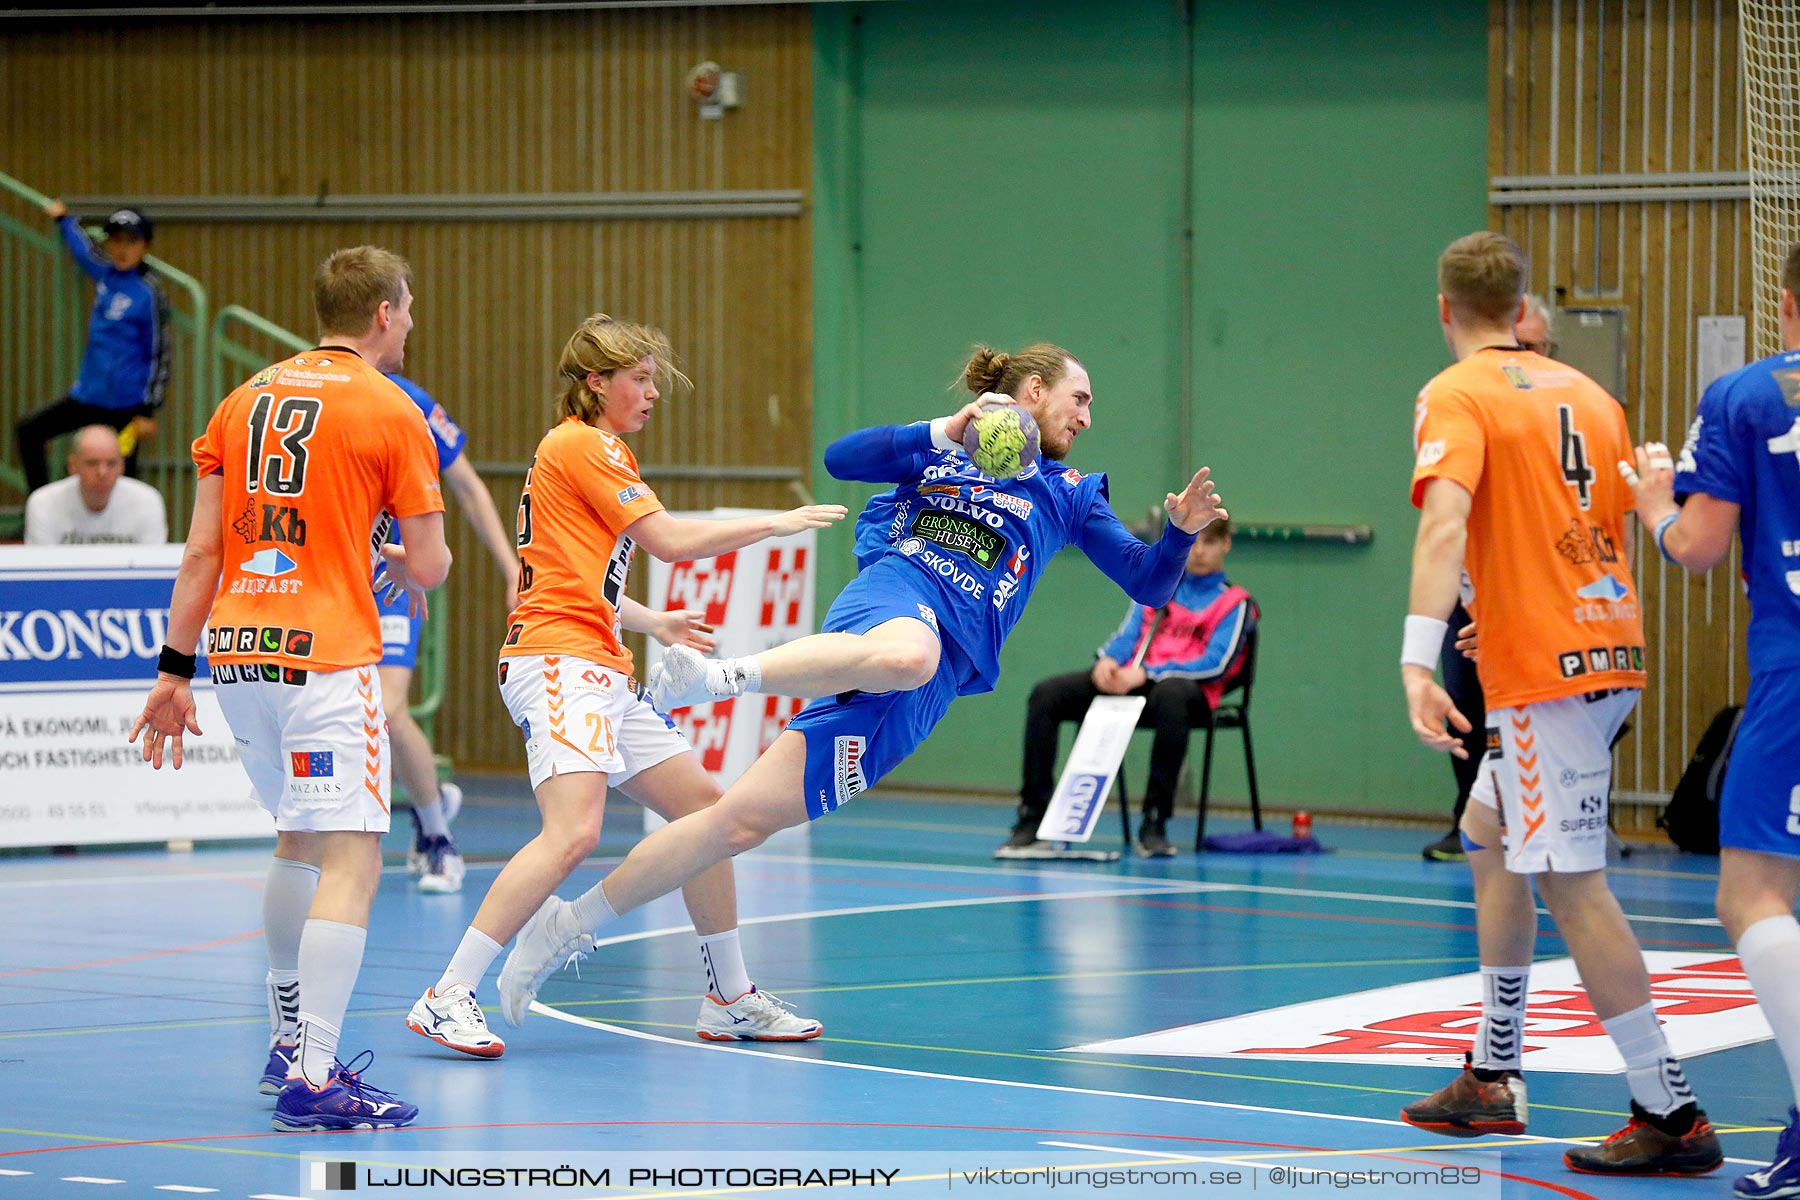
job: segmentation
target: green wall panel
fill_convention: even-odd
[[[1365,521],[1377,529],[1375,544],[1360,549],[1239,543],[1229,570],[1258,596],[1266,615],[1256,713],[1265,801],[1333,808],[1421,811],[1443,805],[1449,774],[1407,735],[1394,665],[1413,522],[1405,498],[1412,395],[1446,361],[1433,316],[1434,253],[1485,218],[1486,6],[1418,3],[1197,5],[1191,27],[1167,0],[1084,3],[917,2],[816,7],[816,431],[820,446],[853,427],[941,415],[958,399],[948,389],[974,339],[1010,348],[1038,338],[1062,342],[1086,361],[1095,385],[1095,427],[1077,442],[1070,464],[1110,475],[1115,508],[1136,519],[1177,483],[1186,462],[1211,464],[1239,520]],[[1025,697],[1037,677],[1082,666],[1124,612],[1125,598],[1073,550],[1056,559],[1004,654],[1001,690],[960,702],[927,744],[891,778],[902,785],[1012,790]],[[1192,445],[1181,445],[1184,299],[1192,318]],[[826,539],[822,585],[828,599],[849,575],[847,530]],[[1216,795],[1244,795],[1235,746],[1222,756]],[[870,491],[824,480],[820,495],[858,504]],[[1181,176],[1190,118],[1194,167],[1191,214]],[[1191,279],[1181,255],[1188,218],[1195,229]],[[1195,105],[1184,103],[1190,51]]]

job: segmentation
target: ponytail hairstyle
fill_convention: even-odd
[[[1065,349],[1049,343],[1036,343],[1012,355],[983,344],[977,345],[971,358],[965,367],[960,382],[976,396],[989,392],[1003,393],[1018,398],[1018,389],[1032,374],[1041,377],[1047,386],[1053,387],[1068,374],[1070,364],[1079,362]]]
[[[555,415],[558,422],[571,416],[590,425],[604,412],[604,401],[587,383],[590,372],[604,375],[634,367],[647,356],[654,359],[658,383],[690,386],[690,380],[675,366],[672,346],[662,330],[641,324],[619,321],[601,312],[587,317],[571,335],[561,353],[557,371],[564,390],[555,402]]]

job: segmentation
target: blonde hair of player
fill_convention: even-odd
[[[359,337],[368,333],[383,300],[398,309],[413,280],[410,265],[400,255],[370,244],[335,251],[317,267],[313,280],[315,313],[321,336],[340,335]]]
[[[1504,327],[1509,333],[1521,311],[1528,261],[1518,244],[1504,235],[1481,230],[1458,239],[1441,254],[1438,265],[1438,288],[1456,324],[1465,327]]]
[[[1018,388],[1033,375],[1041,376],[1046,386],[1055,387],[1068,373],[1070,364],[1080,362],[1070,352],[1053,344],[1037,343],[1015,353],[998,351],[986,345],[977,345],[961,376],[960,383],[977,396],[991,392],[1002,393],[1016,397]]]
[[[667,336],[660,329],[637,323],[621,321],[601,312],[584,319],[566,342],[557,369],[565,387],[557,399],[555,409],[557,420],[573,417],[591,426],[604,411],[605,402],[588,380],[592,374],[606,375],[636,366],[646,358],[654,360],[658,381],[689,386],[690,380],[674,365],[674,352]]]

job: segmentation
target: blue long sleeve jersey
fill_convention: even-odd
[[[1021,615],[1051,556],[1073,544],[1135,600],[1156,607],[1175,595],[1194,537],[1167,523],[1155,544],[1142,543],[1123,526],[1109,505],[1106,478],[1041,463],[1012,480],[997,481],[980,473],[963,453],[935,447],[928,422],[862,429],[838,439],[825,451],[824,464],[834,479],[897,485],[871,499],[857,519],[855,549],[859,570],[888,560],[914,570],[939,600],[934,607],[938,632],[957,669],[959,696],[991,691],[997,681],[999,650]]]
[[[126,272],[117,269],[97,251],[75,217],[66,216],[59,221],[59,230],[77,266],[96,283],[96,297],[90,318],[88,340],[71,395],[79,401],[109,409],[159,408],[163,401],[171,368],[168,326],[170,308],[166,291],[154,272],[143,266]]]

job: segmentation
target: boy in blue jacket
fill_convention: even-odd
[[[128,446],[125,463],[126,474],[136,477],[136,446],[155,432],[154,414],[164,400],[170,365],[168,330],[169,306],[166,290],[145,261],[153,231],[151,220],[137,209],[128,207],[113,212],[105,222],[104,254],[97,252],[80,223],[60,200],[51,201],[44,209],[56,222],[76,265],[97,285],[87,344],[75,383],[62,398],[20,419],[14,430],[29,491],[50,483],[46,444],[55,437],[95,423],[119,430]]]

